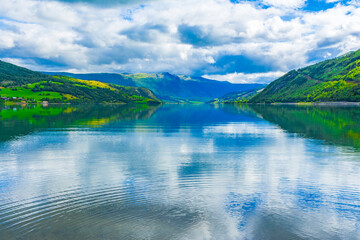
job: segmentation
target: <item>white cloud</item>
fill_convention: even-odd
[[[8,32],[6,31],[0,30],[0,50],[3,49],[7,49],[11,48],[15,46],[14,41],[14,36],[11,36],[14,34],[8,34]]]
[[[208,75],[202,76],[205,78],[223,81],[228,81],[234,83],[267,83],[277,79],[285,74],[285,72],[277,71],[276,72],[256,73],[249,74],[239,73],[234,73],[223,75]]]
[[[304,6],[306,1],[307,0],[263,0],[263,2],[264,4],[273,6],[277,7],[294,8],[300,8]]]
[[[273,6],[265,9],[248,2],[233,4],[228,0],[168,1],[152,1],[143,6],[127,5],[118,5],[100,8],[95,5],[73,4],[50,1],[26,0],[0,1],[0,57],[22,62],[27,66],[33,66],[33,70],[51,70],[85,72],[155,72],[167,71],[179,74],[198,74],[215,76],[237,82],[240,77],[248,81],[260,82],[271,78],[274,74],[305,66],[311,62],[320,60],[327,56],[334,57],[345,52],[359,48],[360,27],[353,23],[360,22],[360,11],[355,2],[347,6],[340,4],[331,9],[318,12],[307,12],[300,10],[293,10],[304,6],[304,0],[279,1],[266,0],[262,3]],[[242,67],[240,63],[220,62],[224,56],[243,56],[251,65]],[[48,60],[48,65],[38,64],[37,59]]]

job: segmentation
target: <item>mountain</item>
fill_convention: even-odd
[[[125,86],[140,87],[144,87],[149,89],[161,100],[169,102],[207,102],[211,100],[222,96],[231,92],[237,92],[251,90],[264,86],[260,84],[234,84],[224,81],[211,80],[200,77],[192,77],[181,75],[173,75],[169,73],[145,74],[146,73],[130,74],[112,74],[104,73],[82,74],[62,73],[46,73],[53,75],[62,75],[85,80],[94,80],[110,84],[116,84]]]
[[[160,103],[161,101],[156,98],[152,92],[148,89],[140,87],[127,87],[99,82],[100,81],[88,81],[62,76],[51,76],[14,65],[6,62],[0,61],[0,95],[3,100],[8,101],[21,101],[34,103],[43,101],[54,102],[77,102],[75,103],[92,102],[123,103]]]
[[[270,84],[261,92],[252,98],[249,102],[258,103],[289,102],[324,102],[339,101],[360,102],[360,50],[358,50],[333,59],[324,61],[298,70],[294,70],[289,72],[280,78]]]
[[[250,90],[238,92],[235,92],[229,93],[219,98],[216,98],[210,101],[209,103],[247,103],[250,99],[263,90],[265,86],[263,87],[262,87]]]

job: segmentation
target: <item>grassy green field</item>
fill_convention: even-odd
[[[0,96],[3,97],[13,98],[14,97],[20,97],[24,99],[25,100],[39,102],[47,100],[57,99],[61,99],[65,98],[64,100],[67,98],[62,95],[62,94],[55,92],[46,91],[34,92],[30,89],[27,89],[23,87],[15,87],[11,88],[4,88],[0,89]]]

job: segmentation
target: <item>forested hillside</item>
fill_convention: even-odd
[[[18,101],[34,103],[45,101],[57,103],[64,102],[82,103],[87,102],[125,103],[158,103],[160,102],[151,91],[145,88],[137,87],[127,87],[94,81],[86,81],[63,76],[51,76],[41,73],[29,70],[6,62],[0,61],[0,96],[3,101]]]
[[[356,102],[360,101],[360,50],[338,57],[337,58],[321,62],[314,65],[297,70],[291,71],[273,82],[261,92],[252,98],[250,101],[254,103],[293,102],[320,102],[343,101]]]

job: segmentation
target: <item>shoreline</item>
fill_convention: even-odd
[[[206,103],[208,104],[215,105],[228,104],[232,105],[231,104],[237,105],[235,104],[250,105],[283,105],[302,106],[360,106],[360,102],[301,102],[295,103],[297,102],[289,103],[280,103],[282,102],[274,103],[257,103],[241,102],[243,103],[237,102],[227,102],[225,103]]]
[[[270,103],[270,105],[290,105],[307,106],[360,106],[360,102],[300,102],[298,103]]]

